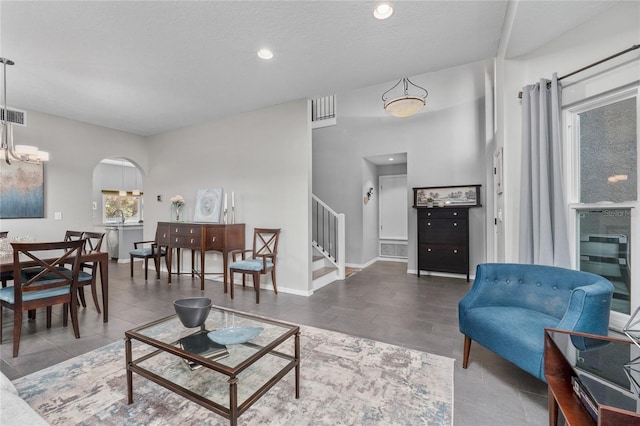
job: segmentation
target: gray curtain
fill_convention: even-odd
[[[567,230],[566,215],[567,204],[565,196],[562,151],[561,114],[561,88],[555,73],[548,87],[548,80],[542,80],[537,84],[524,87],[522,102],[522,172],[520,202],[519,251],[519,261],[523,263],[571,267]]]

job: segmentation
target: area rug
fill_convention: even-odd
[[[295,399],[294,374],[290,372],[239,418],[239,425],[453,425],[453,359],[321,329],[301,326],[301,386],[300,399]],[[228,420],[134,373],[133,380],[134,403],[127,406],[124,342],[117,342],[13,381],[19,393],[45,420],[54,425],[228,425]]]

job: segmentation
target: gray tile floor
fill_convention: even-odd
[[[472,345],[469,369],[461,369],[463,338],[458,330],[457,303],[471,286],[465,280],[439,277],[417,277],[406,273],[406,263],[378,262],[344,281],[335,282],[306,297],[262,291],[260,305],[256,305],[252,287],[237,287],[234,301],[222,292],[222,282],[207,281],[204,295],[212,298],[215,304],[287,321],[346,333],[450,357],[455,358],[454,380],[455,386],[454,425],[548,425],[546,385],[477,344]],[[165,272],[158,281],[150,271],[150,280],[145,283],[143,270],[137,267],[134,279],[129,277],[129,265],[111,262],[110,267],[110,291],[109,322],[105,325],[88,297],[89,307],[80,311],[81,339],[74,339],[71,327],[62,328],[61,308],[55,308],[52,329],[46,329],[44,310],[39,311],[36,321],[24,321],[19,357],[12,359],[12,311],[5,310],[3,316],[3,343],[0,347],[2,373],[14,379],[123,338],[125,330],[173,313],[172,301],[177,298],[201,295],[199,280],[183,275],[168,286]]]

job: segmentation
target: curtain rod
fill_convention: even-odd
[[[640,48],[640,45],[634,45],[629,48],[612,55],[608,57],[588,65],[563,76],[560,77],[556,80],[560,81],[566,78],[574,75],[605,62],[632,51]],[[518,98],[522,99],[522,92],[519,91]],[[549,88],[550,83],[548,83]]]

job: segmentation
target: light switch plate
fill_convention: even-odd
[[[62,220],[62,212],[54,212],[54,220],[58,221]]]

